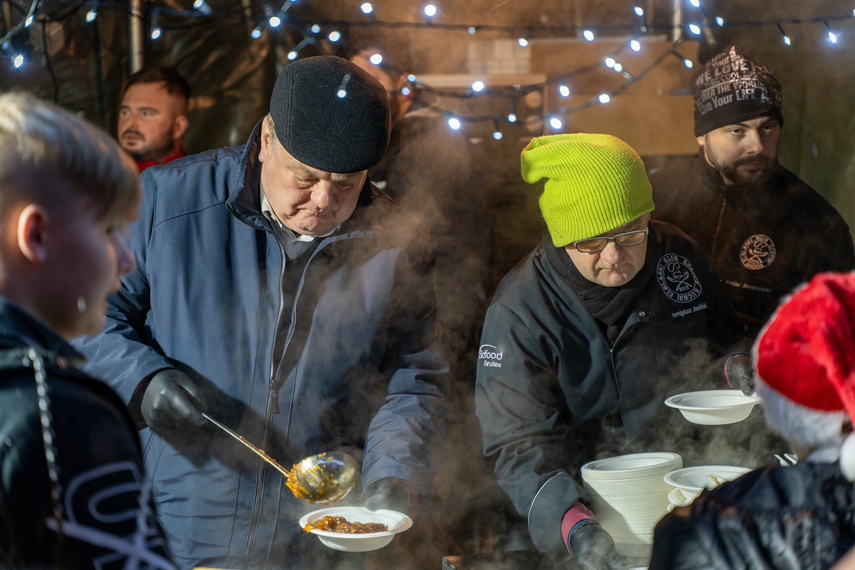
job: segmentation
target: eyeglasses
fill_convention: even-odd
[[[581,240],[573,242],[574,247],[581,253],[593,253],[601,251],[607,246],[609,242],[614,242],[617,246],[624,247],[634,246],[642,243],[646,240],[649,230],[650,229],[637,230],[616,235],[612,237],[599,237]]]

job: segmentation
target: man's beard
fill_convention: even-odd
[[[757,183],[761,181],[767,177],[771,170],[772,162],[767,156],[761,155],[756,155],[740,159],[728,164],[721,164],[713,152],[707,152],[707,161],[717,170],[727,184],[738,185]],[[763,166],[762,170],[753,172],[750,174],[743,174],[738,170],[739,166],[755,162],[761,162]]]
[[[125,148],[126,152],[137,162],[144,162],[153,161],[160,162],[172,153],[175,148],[175,140],[167,137],[161,145],[153,147],[134,149],[129,149]],[[143,136],[139,133],[134,131],[139,136]],[[123,135],[130,131],[124,131]]]

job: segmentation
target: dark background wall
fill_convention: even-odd
[[[309,39],[299,56],[340,52],[344,46],[372,41],[388,47],[387,57],[403,62],[420,77],[444,82],[445,88],[423,94],[440,107],[473,118],[448,136],[468,136],[483,145],[486,177],[496,204],[496,238],[507,244],[502,265],[524,253],[539,237],[535,192],[519,181],[518,154],[531,137],[552,131],[542,119],[550,111],[565,107],[563,131],[596,130],[622,136],[654,166],[672,154],[693,153],[697,147],[691,132],[691,99],[686,95],[691,71],[682,66],[677,53],[699,63],[716,44],[737,43],[753,58],[775,70],[783,84],[785,125],[780,148],[780,160],[824,195],[855,228],[855,200],[850,189],[855,169],[855,144],[852,140],[855,22],[851,3],[840,0],[705,0],[698,10],[686,0],[519,0],[437,0],[438,14],[429,23],[423,12],[424,0],[376,0],[372,15],[362,14],[359,0],[288,0],[267,5],[274,12],[286,8],[283,25],[253,40],[249,33],[264,18],[265,5],[257,0],[209,0],[209,16],[193,9],[193,0],[141,0],[141,4],[45,0],[37,3],[32,25],[12,33],[33,5],[27,0],[0,1],[0,32],[4,37],[4,56],[0,61],[0,90],[23,89],[74,110],[113,134],[121,85],[132,68],[132,30],[137,22],[142,32],[140,61],[172,63],[186,76],[194,89],[186,147],[190,153],[243,142],[258,119],[265,113],[273,81],[294,45]],[[643,36],[646,55],[631,71],[636,74],[664,54],[651,71],[622,88],[609,105],[584,105],[601,89],[619,89],[624,79],[604,68],[576,75],[579,70],[600,60],[637,33]],[[497,95],[466,96],[469,80],[485,76]],[[528,119],[511,126],[504,118],[516,85],[521,115]],[[560,76],[572,76],[574,95],[565,101],[556,94]],[[709,24],[701,37],[685,31],[689,22]],[[580,38],[583,27],[595,29],[598,39],[590,43]],[[645,9],[646,34],[632,8],[637,4]],[[22,50],[27,54],[24,65],[14,69],[11,57]],[[505,136],[501,141],[491,140],[496,117]],[[164,31],[157,41],[149,39],[153,21]],[[841,37],[836,45],[828,42],[826,25]],[[334,28],[343,35],[337,44],[325,38]],[[516,37],[529,35],[529,48],[517,47]],[[792,39],[791,47],[782,43],[780,25]],[[88,23],[85,14],[95,6],[99,17]],[[724,26],[717,25],[713,17],[723,17]],[[679,37],[674,54],[666,53]],[[632,57],[625,48],[620,57]]]

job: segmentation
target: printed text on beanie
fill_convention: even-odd
[[[765,115],[775,117],[783,126],[781,86],[774,74],[769,68],[757,64],[743,55],[738,48],[732,46],[710,59],[693,79],[692,91],[694,102],[694,131],[696,136],[701,136],[715,129]]]

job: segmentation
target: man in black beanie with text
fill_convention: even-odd
[[[86,369],[98,377],[111,378],[138,424],[160,519],[179,567],[258,568],[360,568],[364,555],[332,551],[298,526],[301,515],[322,507],[295,499],[281,474],[235,442],[223,438],[203,416],[202,411],[230,427],[287,467],[303,458],[326,451],[343,451],[357,458],[361,479],[344,503],[397,510],[415,517],[431,483],[434,451],[449,412],[446,384],[447,365],[441,353],[433,283],[433,249],[426,228],[371,184],[366,171],[381,159],[389,142],[390,114],[385,88],[357,66],[339,57],[315,56],[287,64],[275,84],[268,114],[257,124],[246,145],[209,151],[142,172],[143,206],[128,241],[139,263],[110,301],[106,329],[96,337],[77,340],[77,347],[90,358]]]
[[[825,199],[777,161],[777,149],[783,121],[781,85],[771,70],[750,60],[737,47],[729,46],[709,60],[693,79],[695,135],[701,148],[698,157],[692,161],[678,162],[650,176],[656,207],[652,217],[677,225],[699,243],[713,259],[717,272],[742,319],[755,336],[777,306],[782,296],[817,273],[824,271],[845,271],[855,269],[855,253],[849,228],[843,218]]]

